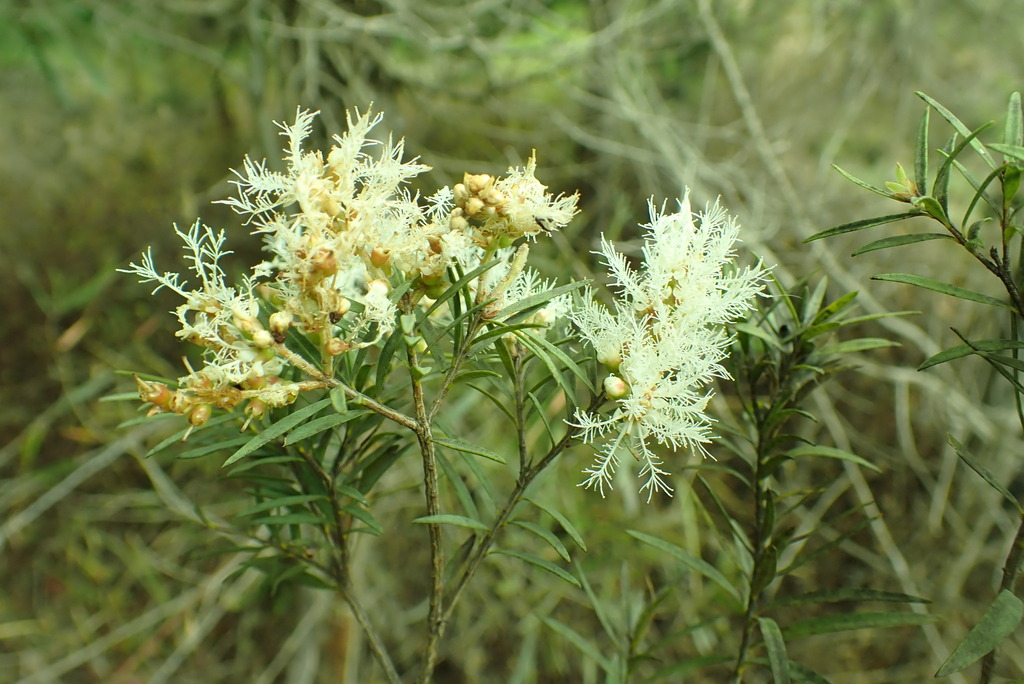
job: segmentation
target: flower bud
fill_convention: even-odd
[[[610,375],[605,378],[603,385],[606,396],[612,399],[620,399],[628,396],[630,392],[628,384],[622,379],[615,375]]]
[[[188,414],[188,419],[191,425],[195,427],[201,426],[208,421],[212,414],[212,407],[208,404],[199,404],[193,408]]]
[[[271,347],[275,344],[275,336],[270,332],[266,330],[258,330],[253,333],[252,341],[254,345],[259,348],[264,349]]]
[[[333,338],[327,342],[326,349],[327,353],[332,356],[337,356],[351,349],[352,345],[338,338]]]
[[[621,350],[618,348],[613,348],[610,350],[597,353],[597,361],[610,370],[617,370],[622,362]]]
[[[475,195],[479,194],[493,183],[493,178],[488,174],[470,174],[466,173],[464,176],[464,183],[465,187],[471,195]]]
[[[485,206],[484,202],[480,199],[476,197],[472,197],[466,201],[464,208],[465,214],[470,217],[472,217],[483,209]]]
[[[270,315],[269,320],[269,324],[271,333],[275,342],[280,343],[284,342],[289,328],[293,321],[293,315],[287,311],[278,311]]]
[[[370,261],[373,266],[380,268],[387,264],[390,258],[391,252],[390,250],[381,246],[377,246],[372,251],[370,255]]]

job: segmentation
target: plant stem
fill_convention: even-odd
[[[1024,514],[1020,514],[1019,525],[1005,562],[999,591],[1006,590],[1012,592],[1024,561]],[[996,660],[997,649],[993,649],[983,657],[981,676],[979,680],[980,684],[989,684],[993,677]]]
[[[427,514],[431,516],[440,514],[440,502],[436,452],[428,412],[425,404],[422,384],[416,370],[419,365],[418,355],[414,346],[407,346],[414,408],[417,426],[416,433],[423,461],[425,499]],[[424,652],[422,669],[418,681],[424,684],[430,681],[437,662],[439,645],[443,632],[444,554],[441,536],[441,526],[436,523],[428,523],[431,566],[431,585],[428,615],[428,640]]]

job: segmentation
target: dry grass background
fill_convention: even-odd
[[[895,1],[457,0],[291,0],[10,0],[0,6],[0,289],[7,298],[0,328],[0,424],[8,437],[0,455],[0,682],[363,682],[375,677],[341,609],[302,589],[269,592],[251,573],[232,574],[238,559],[193,557],[214,539],[194,521],[193,501],[215,515],[228,515],[243,497],[213,463],[141,458],[157,427],[114,430],[130,409],[97,398],[128,385],[112,371],[124,367],[176,375],[181,350],[170,335],[169,305],[112,271],[150,243],[170,255],[170,221],[238,225],[209,201],[227,195],[228,171],[245,153],[276,158],[279,144],[270,122],[292,116],[296,105],[319,108],[327,131],[340,131],[344,109],[374,103],[411,152],[435,168],[427,184],[449,183],[465,171],[499,171],[538,149],[542,179],[556,190],[581,190],[583,214],[542,257],[549,272],[590,275],[583,255],[601,232],[629,242],[649,196],[672,199],[687,185],[699,201],[720,197],[745,226],[745,244],[788,280],[812,271],[829,275],[833,296],[856,289],[867,312],[913,309],[923,314],[880,322],[875,334],[899,340],[899,350],[871,353],[816,398],[816,440],[851,450],[882,466],[884,474],[818,470],[794,474],[798,482],[829,478],[828,500],[877,505],[879,517],[835,558],[800,578],[807,586],[868,585],[929,597],[939,621],[923,629],[854,633],[793,644],[791,653],[841,683],[918,682],[930,676],[991,598],[1015,520],[996,494],[958,464],[944,437],[952,431],[1005,482],[1019,482],[1021,436],[1003,388],[979,361],[916,374],[915,365],[955,341],[950,324],[981,337],[1000,330],[988,312],[867,278],[898,269],[974,283],[964,258],[932,243],[850,260],[847,255],[865,239],[800,242],[820,229],[893,209],[838,177],[830,162],[877,182],[890,177],[896,160],[909,165],[923,89],[973,125],[1001,115],[1008,93],[1019,87],[1019,17],[1024,3]],[[600,627],[578,594],[525,567],[492,564],[456,616],[437,681],[600,681],[596,668],[531,616],[552,614],[601,643]],[[628,620],[656,581],[677,581],[688,598],[672,620],[677,628],[708,614],[700,583],[620,532],[629,526],[700,551],[705,543],[684,490],[672,501],[638,509],[616,496],[604,501],[572,487],[588,455],[578,450],[561,459],[560,476],[543,491],[581,528],[591,551],[576,558],[617,619]],[[424,615],[423,577],[401,573],[426,551],[404,532],[363,547],[360,585],[400,662],[413,662]],[[398,477],[392,510],[374,510],[380,519],[408,520],[417,509],[417,495]],[[1007,677],[1024,673],[1024,649],[1018,636],[1002,662]],[[678,654],[713,647],[711,628],[687,636]],[[825,512],[811,508],[800,513],[810,526]],[[715,672],[686,681],[722,681]]]

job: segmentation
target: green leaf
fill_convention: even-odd
[[[995,150],[1001,153],[1005,156],[1021,161],[1024,161],[1024,146],[1011,144],[999,144],[995,143],[990,145]]]
[[[832,164],[832,167],[847,179],[863,188],[880,195],[889,199],[897,199],[897,195],[891,191],[880,188],[855,177],[844,170],[835,164]]]
[[[161,441],[153,447],[144,455],[146,459],[181,441],[192,427],[189,425],[178,431]],[[229,421],[236,421],[237,417],[232,414],[226,414],[221,416],[216,416],[206,423],[203,430],[204,437],[210,434],[212,428]],[[154,420],[158,419],[169,420],[177,420],[179,417],[168,414],[162,414],[151,419],[143,419],[146,420]],[[167,419],[162,417],[166,415]]]
[[[911,234],[892,236],[874,241],[865,245],[850,254],[854,257],[873,251],[933,240],[940,239],[952,240],[953,239],[950,235],[941,233],[917,233]]]
[[[571,558],[564,544],[549,530],[533,522],[516,520],[511,523],[529,531],[536,535],[545,541],[567,562],[571,562]]]
[[[991,340],[981,340],[972,343],[977,350],[966,344],[962,344],[947,349],[934,355],[922,363],[916,370],[920,371],[953,360],[975,354],[979,351],[992,352],[1008,349],[1024,349],[1024,341],[1009,339],[993,339]]]
[[[330,398],[326,398],[297,410],[270,426],[254,437],[225,461],[222,467],[228,466],[246,456],[279,437],[322,410],[331,403]]]
[[[529,498],[525,499],[539,508],[557,521],[565,532],[569,535],[580,549],[587,552],[587,547],[582,537],[569,520],[560,512],[536,500]]]
[[[345,392],[345,388],[341,386],[337,386],[330,390],[329,395],[333,408],[340,414],[344,414],[348,411],[347,398]]]
[[[881,613],[850,613],[817,617],[799,621],[792,624],[783,630],[785,637],[789,640],[815,635],[825,634],[869,628],[887,628],[907,626],[916,626],[935,621],[935,617],[930,615],[904,612],[885,612]]]
[[[793,448],[786,452],[789,457],[796,458],[807,456],[820,456],[848,461],[869,469],[876,472],[882,472],[877,466],[854,454],[840,449],[821,445],[807,445]]]
[[[922,215],[921,211],[912,211],[866,219],[844,224],[830,228],[815,234],[805,239],[805,243],[845,233],[853,232]]]
[[[773,678],[774,684],[790,684],[790,676],[784,641],[781,630],[775,621],[767,617],[758,617],[757,619],[766,649]]]
[[[471,520],[481,518],[478,508],[463,479],[443,452],[440,450],[437,454],[437,459],[447,480],[451,485],[463,509]]]
[[[318,500],[326,501],[328,498],[322,495],[297,494],[268,500],[260,502],[238,513],[236,517],[245,517],[277,508],[292,507]]]
[[[926,107],[919,126],[915,151],[915,184],[918,189],[918,192],[927,187],[928,179],[928,155],[929,151],[928,138],[930,119],[930,108]]]
[[[998,492],[1009,502],[1024,516],[1024,507],[1003,484],[1000,483],[993,474],[980,464],[952,434],[947,434],[947,439],[950,444],[955,450],[959,458],[987,482],[992,488]]]
[[[830,684],[828,680],[812,670],[801,664],[791,660],[788,661],[791,679],[794,684]]]
[[[770,605],[774,607],[783,606],[834,603],[850,601],[855,602],[874,601],[904,603],[929,603],[929,600],[907,594],[862,588],[841,588],[808,593],[796,596],[788,597],[774,601]]]
[[[282,525],[305,524],[320,526],[327,525],[328,521],[324,518],[308,511],[301,511],[278,515],[271,515],[253,519],[247,522],[252,525]]]
[[[976,302],[1009,309],[1013,309],[1012,305],[996,298],[980,293],[929,278],[902,273],[886,273],[873,276],[872,280],[878,280],[908,284],[950,296]]]
[[[900,343],[890,340],[882,338],[856,338],[858,339],[848,340],[833,344],[824,346],[818,350],[818,354],[826,357],[866,351],[879,348],[898,347]]]
[[[483,457],[502,464],[507,463],[500,455],[484,447],[462,440],[451,438],[442,439],[435,437],[432,441],[437,445],[457,451]]]
[[[552,618],[542,615],[536,616],[547,626],[574,646],[590,661],[598,664],[607,673],[612,667],[611,663],[596,646],[570,627]]]
[[[367,525],[370,532],[376,536],[381,535],[385,530],[376,518],[366,510],[355,504],[349,504],[342,507],[341,511],[347,513],[351,516]]]
[[[1014,631],[1024,615],[1024,603],[1010,591],[1003,589],[989,606],[980,622],[973,627],[954,650],[936,673],[934,677],[943,677],[963,670],[994,649],[1008,636]]]
[[[626,530],[627,534],[643,542],[668,553],[690,569],[706,577],[721,587],[740,604],[742,600],[738,591],[719,570],[705,561],[692,555],[680,547],[653,536],[635,530]]]
[[[953,166],[953,162],[968,145],[981,144],[977,140],[977,136],[995,122],[989,121],[969,133],[964,134],[964,139],[951,150],[937,172],[933,187],[932,194],[941,207],[944,215],[948,212],[947,202],[948,192],[949,176]],[[941,220],[943,218],[931,214]],[[948,224],[948,219],[943,222]]]
[[[554,575],[580,589],[581,587],[579,580],[564,569],[550,562],[533,555],[513,550],[496,549],[489,552],[488,555],[503,555],[519,559],[544,570]]]
[[[250,438],[249,436],[242,436],[226,441],[217,441],[211,444],[195,447],[177,455],[177,458],[183,460],[200,458],[209,454],[236,448],[248,442]]]
[[[465,516],[452,514],[439,514],[435,515],[430,515],[418,518],[411,522],[421,524],[445,524],[452,525],[485,531],[489,531],[490,527],[479,521]]]
[[[1015,91],[1010,96],[1007,109],[1006,121],[1004,125],[1004,130],[1003,143],[1007,145],[1014,145],[1019,146],[1024,144],[1024,116],[1022,113],[1021,96],[1019,92]]]
[[[915,94],[931,106],[952,125],[955,130],[962,136],[967,137],[971,134],[969,129],[954,115],[942,105],[922,92],[918,91]],[[975,150],[986,162],[992,168],[996,168],[998,165],[980,141],[973,139],[971,145]]]
[[[344,414],[333,414],[324,416],[310,421],[291,431],[283,442],[287,446],[294,445],[322,432],[333,429],[341,425],[364,415],[364,411],[351,411]]]
[[[538,307],[560,295],[576,290],[588,284],[591,281],[581,280],[533,295],[517,301],[497,313],[495,318],[501,319],[505,319],[512,314],[530,309],[532,307]]]

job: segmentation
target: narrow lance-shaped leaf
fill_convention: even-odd
[[[757,619],[768,656],[773,679],[775,684],[790,684],[790,675],[784,640],[781,630],[775,621],[767,617],[758,617]]]
[[[874,241],[865,245],[851,253],[851,256],[857,256],[874,251],[932,240],[943,239],[951,240],[953,239],[950,235],[942,233],[916,233],[911,234],[892,236]]]
[[[802,620],[794,623],[783,630],[785,637],[790,640],[807,636],[870,628],[885,628],[920,625],[935,621],[935,617],[930,615],[906,612],[885,612],[881,613],[857,613],[830,615]]]
[[[680,547],[653,536],[633,530],[627,530],[627,534],[643,542],[668,553],[686,566],[711,580],[722,588],[740,603],[741,599],[738,591],[726,577],[715,567],[703,560],[694,556]]]
[[[1024,603],[1010,591],[1004,589],[990,605],[979,623],[974,626],[954,650],[936,673],[935,677],[943,677],[963,670],[997,647],[1014,631],[1024,615]]]
[[[951,112],[935,100],[922,92],[918,91],[915,94],[931,106],[952,125],[955,130],[962,136],[966,137],[970,135],[970,130]],[[971,144],[977,153],[987,162],[992,169],[998,165],[981,142],[977,140],[973,140]]]
[[[254,437],[225,461],[223,466],[227,466],[237,461],[277,438],[308,419],[332,403],[330,398],[326,398],[295,411],[269,427]]]
[[[896,282],[913,285],[925,289],[967,300],[1013,310],[1013,305],[990,296],[933,279],[904,273],[884,273],[872,277],[873,280]]]
[[[920,211],[915,209],[911,211],[859,220],[830,228],[815,234],[805,239],[805,243],[845,233],[853,232],[910,218],[923,215]]]
[[[488,555],[503,555],[519,559],[544,570],[554,575],[580,589],[581,587],[579,580],[562,568],[548,561],[533,555],[513,550],[499,549],[491,550]]]
[[[918,189],[918,192],[927,187],[928,179],[928,154],[929,150],[928,141],[931,108],[926,107],[919,126],[917,140],[917,144],[915,150],[915,184]]]
[[[477,520],[465,516],[453,514],[438,514],[436,515],[429,515],[414,519],[412,522],[418,524],[445,524],[452,525],[485,531],[490,529],[487,525]]]
[[[1014,145],[1021,146],[1024,142],[1024,114],[1022,114],[1021,96],[1019,91],[1015,91],[1011,95],[1008,102],[1006,120],[1004,128],[1004,132],[1003,143],[1007,145]]]
[[[1013,495],[994,475],[978,462],[952,434],[947,434],[947,440],[954,449],[960,459],[981,477],[994,489],[998,492],[1009,502],[1024,516],[1024,507]]]
[[[951,171],[953,162],[968,145],[973,145],[977,140],[978,135],[995,122],[989,121],[971,132],[966,134],[964,139],[954,147],[938,170],[933,186],[932,194],[942,207],[943,212],[948,213],[947,201],[949,176]]]
[[[1024,349],[1024,341],[1009,339],[994,339],[990,340],[981,340],[972,342],[972,346],[965,344],[958,345],[939,352],[926,360],[916,369],[920,371],[943,363],[975,354],[979,351],[994,352],[1009,349]]]

